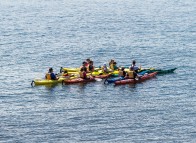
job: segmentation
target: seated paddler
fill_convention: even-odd
[[[137,65],[136,67],[136,61],[134,60],[133,59],[131,67],[129,68],[133,67],[133,69],[137,74],[141,68],[140,66],[140,69]]]
[[[49,80],[58,80],[58,79],[57,75],[53,73],[53,68],[49,68],[49,70],[47,74],[45,76],[46,79]]]
[[[102,72],[105,73],[109,73],[109,69],[108,69],[106,64],[104,62],[104,64],[101,68]]]
[[[85,60],[82,64],[82,67],[81,65],[80,70],[82,69],[86,71],[87,71],[86,63]]]
[[[126,78],[131,79],[135,79],[137,76],[137,74],[134,70],[132,66],[129,71],[127,73],[125,77]]]
[[[87,79],[86,70],[86,68],[81,68],[79,73],[80,77],[80,78]]]
[[[88,72],[93,72],[94,70],[94,68],[93,61],[90,61],[87,69],[88,69]]]
[[[119,71],[119,76],[121,77],[125,77],[126,75],[125,68],[123,66]]]
[[[120,68],[117,67],[117,63],[115,61],[113,64],[112,70],[115,71],[113,70],[118,70]]]

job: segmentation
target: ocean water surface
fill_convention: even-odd
[[[147,0],[143,1],[129,0],[40,0],[29,1],[25,0],[8,0],[0,2],[0,65],[1,69],[0,84],[0,142],[114,142],[141,143],[152,142],[156,143],[183,142],[196,143],[196,90],[195,86],[196,44],[196,2],[192,0],[175,0],[171,1],[165,0]],[[54,71],[58,74],[60,67],[79,67],[86,58],[91,58],[97,67],[109,62],[110,58],[116,60],[118,66],[129,66],[134,58],[141,67],[153,67],[163,69],[178,68],[174,73],[158,76],[141,84],[117,86],[111,85],[104,85],[103,81],[87,84],[44,86],[31,87],[31,81],[36,78],[43,78],[49,67],[53,67]]]

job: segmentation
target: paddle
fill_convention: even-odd
[[[100,78],[93,78],[97,81],[102,81],[102,79]]]
[[[102,81],[102,79],[100,78],[96,78],[96,77],[91,74],[93,73],[90,73],[90,79],[92,77],[97,81]]]

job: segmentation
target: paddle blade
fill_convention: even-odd
[[[102,79],[100,78],[93,78],[97,81],[102,81]]]

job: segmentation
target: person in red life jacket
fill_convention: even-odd
[[[87,76],[87,70],[85,68],[81,68],[80,73],[79,71],[80,78],[82,78],[86,80],[93,79],[95,78],[91,75]]]
[[[81,68],[80,71],[79,75],[80,73],[80,78],[87,79],[89,79],[87,77],[85,68]]]
[[[87,68],[90,64],[90,60],[91,61],[88,57],[88,59],[86,59],[85,63],[86,61],[85,65]]]
[[[68,73],[68,72],[69,71],[65,70],[62,72],[62,76],[69,76]]]
[[[74,76],[74,74],[69,75],[67,70],[64,70],[61,75],[64,77],[62,78],[69,79],[71,79],[69,78]]]
[[[51,80],[58,80],[58,76],[57,78],[56,74],[53,73],[53,68],[49,68],[49,70],[45,77],[46,79]]]

